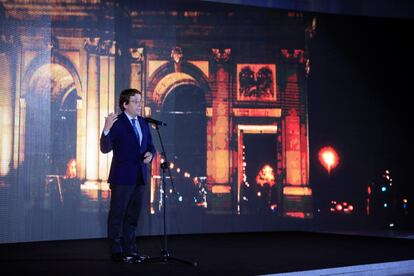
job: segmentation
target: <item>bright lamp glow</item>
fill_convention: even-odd
[[[329,174],[330,174],[331,170],[335,168],[339,163],[339,157],[336,151],[333,147],[328,146],[323,148],[319,151],[319,160],[324,167],[325,167]]]

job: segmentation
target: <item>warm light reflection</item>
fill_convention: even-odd
[[[88,181],[83,184],[81,184],[81,190],[84,195],[88,197],[89,200],[96,201],[100,198],[103,200],[106,200],[110,198],[110,192],[109,183],[105,182]]]
[[[285,215],[290,217],[299,218],[305,218],[305,213],[303,212],[286,212]]]
[[[226,193],[230,193],[231,191],[231,187],[226,185],[214,185],[212,188],[212,193],[215,194]]]
[[[277,133],[278,127],[277,129],[277,125],[238,125],[238,129],[241,130],[243,130],[244,133],[257,134],[270,134]],[[245,148],[244,144],[243,146],[243,150]]]
[[[282,109],[278,108],[268,108],[270,109],[264,108],[259,108],[261,109],[255,108],[233,108],[233,112],[234,116],[239,117],[269,117],[280,118],[282,115]]]
[[[354,206],[345,201],[343,202],[338,202],[334,200],[331,201],[331,206],[330,211],[333,212],[346,214],[350,214],[353,213],[354,209]],[[366,211],[369,216],[369,205],[368,203]],[[367,202],[369,203],[369,201]]]
[[[196,203],[196,206],[200,207],[207,208],[207,202],[200,202]]]
[[[71,159],[67,164],[66,168],[66,172],[65,177],[68,178],[76,178],[77,176],[76,164],[76,160],[75,159]]]
[[[333,147],[328,146],[323,148],[319,151],[319,160],[323,166],[327,169],[328,173],[330,174],[331,170],[335,168],[339,163],[339,157],[336,151]]]
[[[311,196],[312,194],[312,189],[308,187],[284,187],[283,190],[283,195],[290,195]]]

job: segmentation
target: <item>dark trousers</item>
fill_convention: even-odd
[[[142,207],[145,187],[144,185],[115,185],[111,184],[111,195],[110,208],[108,218],[108,237],[111,242],[111,253],[121,253],[128,254],[137,252],[137,247],[135,241],[135,232]]]

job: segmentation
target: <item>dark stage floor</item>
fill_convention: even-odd
[[[297,232],[264,232],[260,233],[241,233],[190,235],[168,236],[168,243],[171,256],[197,262],[198,266],[194,267],[178,264],[135,264],[131,265],[114,263],[110,260],[106,239],[71,240],[7,244],[0,244],[0,264],[2,275],[46,274],[65,275],[208,275],[251,275],[277,273],[346,266],[405,260],[414,259],[414,240],[399,238],[375,237],[321,233]],[[138,238],[142,252],[152,256],[158,256],[163,244],[162,236],[153,236]],[[8,270],[12,273],[2,274]]]

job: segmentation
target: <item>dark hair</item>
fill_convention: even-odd
[[[135,95],[136,94],[142,95],[141,91],[140,91],[136,89],[130,88],[122,91],[119,98],[119,106],[122,111],[126,110],[125,109],[124,106],[124,102],[126,104],[129,104],[129,101],[130,97]]]

